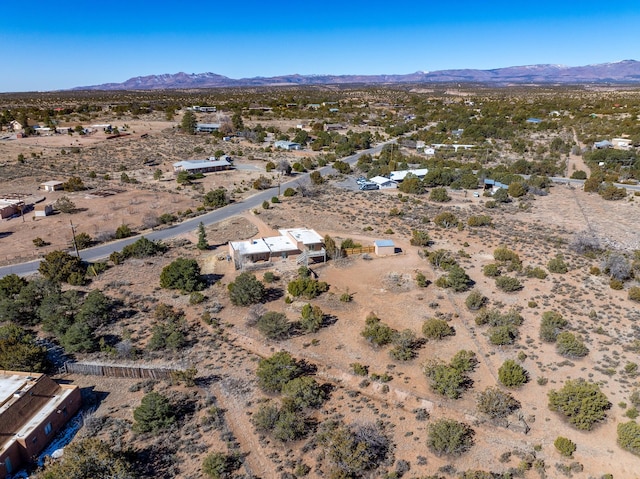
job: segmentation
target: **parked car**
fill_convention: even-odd
[[[368,182],[364,182],[366,183],[360,184],[359,189],[362,190],[375,190],[379,189],[379,185],[376,183]]]
[[[356,183],[360,185],[367,183],[367,179],[364,177],[360,177],[356,179]]]

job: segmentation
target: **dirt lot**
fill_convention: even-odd
[[[202,253],[190,246],[173,248],[165,257],[143,261],[133,261],[107,271],[91,285],[123,300],[139,313],[117,325],[115,332],[129,330],[133,342],[142,348],[148,338],[151,306],[161,300],[185,311],[191,326],[192,347],[173,357],[157,357],[156,361],[197,366],[201,380],[197,389],[155,385],[155,389],[178,398],[187,395],[198,413],[181,426],[183,444],[172,450],[179,477],[199,477],[199,466],[206,452],[224,447],[223,433],[213,434],[199,422],[206,404],[214,402],[225,410],[226,429],[246,455],[245,472],[274,478],[303,462],[313,468],[307,477],[327,477],[313,439],[283,445],[254,431],[249,416],[266,397],[255,385],[256,360],[283,349],[318,366],[317,380],[334,385],[329,402],[314,416],[319,420],[337,415],[347,423],[380,422],[395,442],[394,459],[410,461],[412,476],[478,468],[503,471],[534,459],[544,460],[547,477],[560,477],[560,468],[579,462],[583,471],[574,470],[573,477],[588,478],[610,473],[617,477],[635,477],[638,458],[616,447],[616,423],[626,420],[622,406],[638,382],[622,370],[625,363],[638,361],[638,355],[624,349],[638,334],[631,328],[638,311],[627,299],[625,291],[610,290],[606,277],[589,275],[589,268],[598,262],[570,253],[566,243],[588,224],[608,244],[638,249],[639,239],[629,220],[638,215],[635,201],[603,203],[600,197],[559,185],[548,195],[492,211],[481,207],[484,198],[467,199],[460,195],[445,207],[424,201],[401,202],[395,193],[358,193],[333,190],[317,198],[292,198],[258,215],[248,214],[208,228],[210,244],[268,234],[279,226],[308,226],[337,239],[349,237],[367,246],[376,238],[393,238],[401,254],[367,260],[359,256],[313,268],[321,280],[328,282],[331,290],[312,302],[337,321],[314,334],[300,335],[281,342],[268,341],[245,322],[247,309],[230,305],[225,287],[238,274],[225,259],[225,247]],[[433,285],[420,289],[413,279],[419,270],[431,281],[440,276],[409,242],[411,228],[425,227],[436,241],[430,249],[450,249],[494,308],[519,307],[525,320],[516,346],[493,347],[487,339],[485,327],[477,326],[464,303],[467,294],[455,294]],[[575,430],[547,408],[547,392],[560,387],[567,378],[587,377],[599,383],[612,404],[606,422],[589,433]],[[399,362],[391,359],[386,349],[373,348],[360,335],[366,317],[371,311],[396,330],[411,329],[419,334],[424,320],[435,315],[449,319],[457,334],[441,342],[428,341],[413,361]],[[512,416],[509,429],[494,425],[476,412],[475,393],[497,384],[497,371],[505,359],[515,359],[520,351],[527,356],[521,363],[530,375],[529,383],[511,393],[522,403],[521,417],[531,429],[526,435],[523,422]],[[483,265],[493,262],[492,251],[501,244],[516,250],[526,266],[543,266],[560,251],[572,268],[566,275],[550,274],[546,280],[522,278],[525,288],[516,294],[497,293],[492,279],[481,274]],[[474,388],[455,401],[432,392],[420,367],[427,359],[448,359],[461,348],[475,351],[481,363],[471,376]],[[205,291],[208,299],[203,305],[191,306],[188,297],[159,290],[155,279],[164,265],[180,254],[196,257],[205,272],[221,279]],[[460,458],[435,457],[425,446],[427,424],[443,416],[469,423],[476,431],[474,448]],[[591,352],[585,359],[567,361],[556,353],[553,346],[538,340],[540,314],[555,309],[571,322],[571,329],[583,337]],[[136,382],[73,377],[74,382],[108,392],[95,414],[129,420],[142,392],[127,392]],[[494,227],[445,231],[421,220],[446,209],[454,212],[462,219],[479,212],[492,215]],[[284,312],[292,321],[298,318],[304,302],[275,300],[265,303],[265,309]],[[368,364],[370,373],[387,373],[394,379],[385,384],[353,375],[350,363]],[[570,437],[579,447],[571,460],[561,457],[552,444],[557,436]],[[217,302],[224,307],[218,314],[220,329],[203,324],[199,318],[202,311]],[[282,278],[271,287],[283,290],[296,271],[294,265],[275,264],[275,272]],[[138,448],[162,442],[162,438],[136,438]],[[419,408],[429,411],[429,421],[416,420]],[[338,300],[344,291],[354,296],[349,304]],[[403,210],[403,215],[389,215],[392,206]],[[504,463],[498,459],[507,452],[513,453]],[[533,470],[525,477],[538,477]],[[127,431],[126,441],[135,441]]]

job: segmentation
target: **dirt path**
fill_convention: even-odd
[[[575,171],[581,170],[587,172],[589,175],[590,169],[583,160],[582,155],[575,155],[572,150],[569,155],[569,158],[567,166],[567,176],[571,176]],[[584,148],[584,145],[579,142],[575,129],[576,128],[572,129],[575,143],[579,146],[581,150]]]

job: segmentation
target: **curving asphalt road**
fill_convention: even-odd
[[[210,212],[169,227],[147,233],[85,249],[80,251],[80,255],[83,260],[91,262],[106,258],[115,251],[121,251],[123,247],[135,242],[143,235],[150,240],[165,240],[195,230],[201,221],[204,225],[214,224],[246,211],[260,206],[265,200],[269,202],[278,186],[262,191],[242,201],[236,202]],[[0,267],[0,278],[10,274],[16,274],[20,276],[27,276],[37,272],[41,259],[33,261]],[[357,162],[358,158],[364,154],[378,154],[386,144],[396,142],[391,140],[342,159],[344,161],[352,165]],[[288,187],[296,187],[299,182],[308,178],[308,174],[299,175],[279,185],[283,192]],[[329,165],[318,169],[323,175],[335,173],[333,167]]]

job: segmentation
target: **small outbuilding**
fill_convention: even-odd
[[[42,183],[41,186],[45,191],[50,192],[63,189],[63,182],[61,181],[60,181],[53,180]]]
[[[53,204],[49,203],[50,204],[46,204],[42,203],[44,204],[39,204],[35,205],[34,210],[34,216],[37,217],[44,217],[48,216],[52,214],[54,209]]]
[[[395,245],[393,240],[374,240],[374,251],[377,256],[382,256],[395,254]]]

